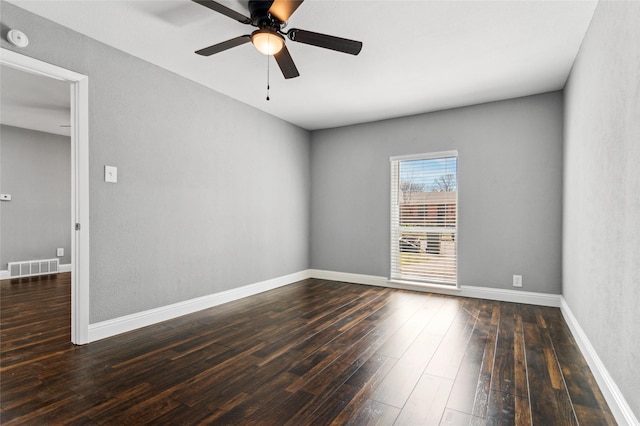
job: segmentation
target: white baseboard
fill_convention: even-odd
[[[89,342],[95,341],[182,316],[219,305],[280,287],[302,280],[310,278],[309,271],[305,270],[299,272],[229,290],[224,291],[145,311],[89,325]]]
[[[535,305],[551,307],[560,307],[561,295],[557,294],[553,294],[504,289],[468,286],[461,286],[460,296],[466,297],[487,299],[491,300]]]
[[[309,278],[314,278],[385,287],[455,295],[459,296],[551,306],[559,306],[559,296],[527,292],[476,287],[448,288],[444,286],[425,286],[408,283],[389,281],[386,277],[310,269],[257,283],[149,310],[112,319],[89,325],[89,342],[95,341],[175,318],[280,287]]]
[[[561,296],[560,295],[494,288],[469,286],[453,287],[449,288],[443,285],[422,285],[404,281],[388,280],[386,277],[346,273],[313,269],[309,271],[311,277],[315,278],[369,285],[401,289],[452,295],[457,296],[537,305],[555,307],[560,307]]]
[[[599,357],[595,349],[573,314],[564,297],[561,297],[561,303],[560,308],[564,318],[569,328],[592,372],[616,420],[620,425],[639,426],[640,422],[635,416],[629,405],[623,395]]]
[[[59,271],[57,271],[61,273],[64,272],[71,272],[72,268],[72,264],[60,264],[59,267]],[[0,280],[9,279],[11,278],[9,272],[9,270],[0,270]]]

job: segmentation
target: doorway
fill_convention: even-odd
[[[88,153],[88,77],[84,75],[2,48],[0,52],[0,65],[14,69],[68,83],[70,88],[70,111],[71,167],[71,303],[71,342],[78,345],[89,343],[89,207],[88,196],[89,192]]]

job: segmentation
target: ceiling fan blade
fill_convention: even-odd
[[[276,18],[282,22],[288,21],[290,17],[302,3],[305,0],[274,0],[272,4],[269,9],[269,13]]]
[[[240,22],[244,24],[251,24],[252,20],[248,17],[225,6],[212,0],[192,0],[192,1],[224,15]]]
[[[358,55],[362,48],[362,42],[352,40],[298,29],[290,29],[287,34],[289,38],[293,41],[333,50],[354,55]]]
[[[294,78],[299,76],[299,73],[288,50],[285,45],[275,56],[276,61],[286,79]]]
[[[209,56],[252,41],[250,35],[243,35],[211,46],[201,49],[194,53],[204,56]]]

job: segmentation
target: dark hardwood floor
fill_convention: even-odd
[[[558,309],[405,291],[312,279],[84,346],[70,345],[70,275],[54,276],[1,282],[1,314],[0,421],[3,425],[20,424],[192,425],[201,424],[322,425],[326,424],[381,425],[493,424],[498,425],[599,425],[616,424]]]

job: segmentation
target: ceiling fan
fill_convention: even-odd
[[[358,54],[362,48],[362,42],[294,28],[284,31],[286,24],[290,17],[303,2],[303,0],[249,0],[248,5],[251,17],[248,17],[213,0],[192,0],[195,2],[244,24],[251,25],[258,28],[249,35],[243,35],[199,50],[194,53],[204,56],[209,56],[249,42],[253,43],[257,50],[266,55],[274,56],[279,67],[286,79],[298,77],[299,73],[285,44],[285,35],[292,41],[311,45],[354,55]]]

